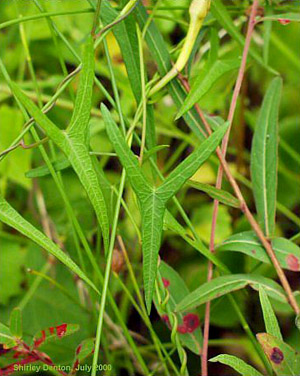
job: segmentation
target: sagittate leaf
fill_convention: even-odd
[[[184,114],[207,93],[220,78],[224,75],[231,71],[239,68],[240,64],[240,59],[229,59],[227,60],[217,60],[210,68],[204,78],[204,80],[201,75],[196,80],[191,89],[188,95],[184,101],[176,117],[177,120],[179,118]]]
[[[64,324],[66,323],[53,327],[50,327],[41,331],[34,336],[33,342],[33,346],[35,349],[40,347],[44,345],[50,341],[63,338],[72,334],[79,330],[79,325],[73,324]]]
[[[275,314],[269,299],[263,287],[261,285],[259,288],[259,293],[260,301],[263,313],[264,320],[266,329],[268,334],[270,334],[277,338],[282,340],[283,339],[281,333],[279,325]]]
[[[276,201],[277,191],[278,146],[278,116],[282,86],[282,82],[281,78],[275,78],[271,83],[264,98],[256,126],[252,144],[251,155],[251,173],[253,186],[253,190],[259,221],[267,236],[272,236],[275,228]]]
[[[209,360],[211,362],[219,362],[221,363],[229,366],[243,376],[263,376],[263,375],[251,366],[246,363],[242,360],[234,356],[225,354],[221,354]]]
[[[21,216],[1,195],[0,197],[0,221],[15,229],[24,235],[32,240],[43,248],[48,252],[54,256],[64,264],[73,272],[76,274],[89,285],[97,292],[100,293],[95,286],[85,274],[69,256],[65,253],[53,242],[46,236]]]
[[[89,37],[84,49],[80,86],[76,100],[74,114],[68,132],[61,130],[51,121],[47,117],[19,88],[15,83],[9,82],[12,91],[15,96],[40,126],[44,129],[47,134],[65,154],[79,178],[86,191],[95,211],[98,220],[101,227],[105,249],[108,250],[109,238],[109,228],[108,211],[104,197],[89,151],[87,143],[89,116],[91,108],[91,103],[94,61],[93,54],[93,42],[91,37]]]
[[[159,278],[162,278],[162,283],[159,283],[160,295],[163,299],[167,288],[169,295],[167,306],[172,313],[173,312],[178,302],[188,295],[189,291],[185,283],[177,272],[167,264],[161,260],[159,267]],[[184,313],[176,313],[179,327],[178,333],[181,343],[197,355],[201,354],[202,338],[202,333],[200,329],[200,325],[199,318],[196,311]],[[154,303],[157,310],[163,321],[170,327],[170,323],[166,312],[166,308],[160,305],[155,294],[154,297]],[[194,326],[188,326],[188,318],[194,319]]]
[[[19,338],[23,337],[22,336],[22,312],[20,308],[16,307],[17,308],[14,308],[10,315],[10,330],[14,337]]]
[[[257,333],[257,338],[262,348],[269,360],[276,375],[281,376],[298,376],[300,367],[300,354],[287,344],[281,340],[267,333]]]
[[[230,237],[216,247],[217,251],[231,251],[240,252],[252,257],[265,263],[270,263],[270,260],[265,250],[261,244],[255,233],[251,231],[247,231],[236,234]],[[271,241],[272,247],[281,266],[286,269],[293,271],[300,271],[300,247],[288,239],[282,238],[273,238]]]
[[[188,157],[176,168],[158,188],[151,186],[140,167],[136,156],[132,153],[112,117],[108,109],[102,104],[101,109],[104,121],[106,125],[108,135],[126,171],[133,189],[137,195],[140,207],[142,219],[142,232],[143,266],[144,284],[146,304],[149,312],[150,312],[157,269],[158,254],[161,242],[164,214],[168,200],[172,198],[182,186],[199,168],[209,157],[219,144],[227,129],[227,125],[222,126],[207,139]]]
[[[280,301],[287,302],[282,287],[270,279],[258,275],[242,274],[237,274],[235,275],[228,275],[215,278],[211,281],[205,283],[185,297],[176,307],[176,311],[184,311],[195,308],[200,305],[224,295],[243,288],[248,285],[257,290],[261,284],[269,295]]]
[[[238,199],[236,199],[233,195],[228,192],[224,190],[215,188],[215,187],[208,184],[204,184],[196,181],[190,180],[189,180],[187,184],[191,187],[206,193],[212,198],[215,199],[224,204],[232,207],[237,208],[240,206]]]

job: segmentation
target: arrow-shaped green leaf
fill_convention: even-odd
[[[150,312],[157,269],[158,254],[160,246],[163,227],[163,220],[167,202],[171,199],[182,186],[199,168],[209,157],[219,144],[227,129],[227,125],[221,126],[207,139],[169,175],[167,179],[157,188],[151,186],[140,167],[137,158],[131,151],[107,108],[102,103],[101,110],[107,128],[107,132],[111,142],[114,146],[115,150],[119,157],[123,166],[126,170],[129,179],[133,189],[138,197],[142,218],[143,266],[145,298],[148,312]]]
[[[76,100],[75,109],[70,128],[68,132],[60,130],[19,88],[15,83],[9,82],[12,92],[38,124],[44,129],[46,133],[66,155],[87,193],[96,213],[102,232],[105,249],[108,249],[109,237],[109,226],[108,213],[106,204],[91,157],[88,150],[87,139],[89,116],[91,108],[91,103],[93,76],[93,51],[92,53],[93,45],[90,37],[84,49],[83,66],[81,76],[79,91]]]

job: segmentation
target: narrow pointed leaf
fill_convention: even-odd
[[[10,316],[10,329],[13,336],[18,338],[22,338],[22,313],[20,309],[21,308],[14,308]]]
[[[26,172],[25,176],[28,178],[32,178],[43,177],[49,175],[50,175],[50,171],[47,165],[37,167]],[[52,162],[52,165],[55,171],[61,171],[71,166],[70,161],[66,158],[60,158]]]
[[[261,285],[259,288],[259,293],[260,301],[263,313],[264,320],[267,333],[272,335],[277,338],[281,340],[283,339],[281,333],[279,325],[275,314],[269,299],[263,287]]]
[[[97,292],[99,293],[96,287],[71,258],[65,253],[53,242],[41,232],[21,216],[4,198],[0,196],[0,221],[15,229],[39,245],[67,266],[70,270],[76,274],[89,285]]]
[[[143,163],[145,162],[154,155],[156,155],[158,152],[167,148],[169,148],[169,145],[159,145],[152,148],[145,152],[144,158],[143,159]]]
[[[76,135],[76,133],[69,136],[64,132],[57,128],[54,123],[50,121],[44,113],[20,90],[16,84],[11,83],[11,87],[13,92],[16,97],[40,126],[44,129],[47,134],[67,156],[72,166],[85,189],[96,213],[102,232],[105,249],[108,250],[109,236],[109,225],[108,214],[105,200],[98,181],[97,175],[94,169],[91,157],[85,141],[80,134]]]
[[[215,278],[211,281],[205,283],[188,295],[179,303],[176,309],[178,311],[183,311],[194,308],[200,305],[231,292],[244,288],[248,285],[257,290],[260,285],[264,286],[269,296],[283,302],[287,301],[282,287],[272,280],[258,275],[242,274],[237,274],[235,275],[228,275]]]
[[[300,22],[300,14],[298,13],[283,13],[279,14],[273,14],[267,15],[263,17],[263,20],[284,20],[289,21]]]
[[[220,78],[231,71],[239,68],[240,64],[241,63],[239,59],[232,59],[228,60],[218,60],[212,65],[207,73],[204,78],[200,75],[195,81],[188,95],[184,101],[176,117],[177,120],[179,118],[184,114],[207,93]]]
[[[145,196],[149,195],[152,191],[150,185],[142,171],[139,165],[137,157],[132,153],[124,139],[124,137],[121,133],[113,119],[109,111],[103,103],[101,106],[101,110],[106,127],[107,133],[113,146],[119,157],[123,165],[126,170],[127,175],[131,182],[133,188],[138,197]]]
[[[300,368],[300,354],[295,351],[292,347],[285,343],[281,340],[267,333],[257,333],[257,338],[262,348],[269,360],[276,375],[281,376],[298,376]]]
[[[140,67],[138,49],[134,47],[138,45],[138,41],[136,31],[136,26],[134,21],[134,17],[131,15],[124,20],[113,27],[112,31],[118,43],[122,53],[123,60],[125,64],[129,79],[134,95],[138,103],[140,100],[142,91],[141,86]],[[119,13],[114,9],[108,1],[103,1],[101,8],[101,19],[103,19],[105,25],[106,25],[114,21],[117,17]]]
[[[242,360],[234,356],[225,354],[221,354],[209,360],[211,362],[218,362],[231,367],[232,368],[241,375],[244,376],[263,376],[263,375],[251,366],[246,363]]]
[[[256,126],[252,144],[251,155],[251,173],[253,186],[253,190],[259,221],[267,236],[272,236],[275,228],[276,201],[277,191],[278,145],[278,116],[280,101],[282,86],[282,80],[276,77],[271,83],[264,98]]]
[[[92,99],[94,76],[94,55],[93,40],[91,36],[89,36],[87,41],[84,46],[83,56],[82,63],[82,70],[80,74],[80,79],[78,91],[76,97],[74,108],[70,124],[67,130],[68,134],[72,137],[77,137],[87,143],[88,138],[89,126],[89,122],[92,105]]]
[[[92,159],[86,146],[83,141],[67,138],[65,145],[65,152],[68,157],[71,164],[78,177],[86,191],[95,211],[98,220],[101,227],[105,250],[108,250],[109,236],[109,226],[108,211],[105,199],[101,187],[97,173],[96,173]]]
[[[264,248],[253,231],[246,231],[233,235],[220,244],[215,248],[219,251],[231,251],[240,252],[265,263],[270,263],[270,260]],[[300,270],[300,247],[288,239],[280,238],[273,238],[271,241],[272,247],[279,262],[282,268],[296,272]]]
[[[143,274],[145,295],[145,299],[148,313],[150,313],[157,271],[158,255],[160,247],[163,228],[163,221],[165,210],[165,205],[153,191],[147,198],[140,202],[141,206],[142,224],[142,239],[143,261]]]
[[[212,198],[215,199],[224,204],[235,208],[239,208],[240,206],[238,199],[236,199],[233,195],[228,192],[224,190],[215,188],[215,187],[208,184],[204,184],[193,180],[189,180],[187,184],[191,187],[206,193]]]
[[[129,15],[126,19],[112,28],[112,31],[119,45],[127,72],[131,87],[137,104],[139,104],[142,96],[142,89],[140,69],[140,60],[138,48],[134,47],[138,45],[138,40],[135,20],[133,15]],[[148,149],[154,148],[156,144],[155,133],[154,116],[153,105],[147,104],[146,135],[146,144]],[[101,8],[101,18],[106,25],[114,21],[117,17],[119,13],[114,9],[108,1],[103,1]],[[94,8],[96,5],[94,2]]]
[[[193,309],[200,305],[231,292],[244,288],[247,284],[246,280],[237,276],[232,276],[218,277],[209,282],[205,283],[197,289],[192,292],[183,299],[176,307],[176,311],[184,311],[188,310]]]
[[[63,148],[64,146],[65,136],[57,126],[44,114],[42,112],[20,89],[14,82],[10,82],[10,86],[12,91],[14,95],[25,108],[38,124],[40,126],[44,129],[47,134],[59,147]]]
[[[159,287],[161,297],[164,297],[165,293],[164,289],[167,289],[169,293],[169,298],[166,306],[173,312],[178,302],[188,295],[189,291],[185,283],[178,273],[174,269],[161,260],[159,267],[159,278],[162,278],[162,282],[163,288]],[[196,311],[182,313],[176,313],[178,320],[179,329],[178,332],[181,343],[197,355],[201,354],[202,340],[202,333],[200,329],[200,324],[198,315]],[[169,324],[166,313],[166,309],[159,304],[156,295],[154,295],[154,302],[157,310],[163,321],[165,321],[167,325]],[[194,319],[192,323],[193,325],[189,325],[188,318]]]
[[[204,141],[182,162],[173,170],[163,183],[157,190],[157,194],[166,202],[178,192],[178,191],[189,178],[191,178],[200,167],[210,156],[215,150],[221,141],[226,132],[229,125],[225,124],[219,127],[215,132]]]

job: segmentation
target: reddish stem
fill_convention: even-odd
[[[277,273],[279,279],[286,293],[288,302],[298,316],[300,313],[300,309],[284,272],[281,267],[273,250],[271,245],[249,209],[240,189],[230,170],[225,158],[225,157],[220,148],[217,148],[216,152],[221,164],[222,172],[224,171],[227,178],[234,191],[234,192],[240,203],[240,208],[244,214],[266,251]],[[244,49],[242,62],[234,93],[232,100],[230,114],[230,127],[231,125],[235,110],[239,91],[241,86],[244,73],[246,59],[250,44],[252,32],[255,25],[255,14],[257,7],[258,1],[255,0],[253,6],[249,23],[248,28],[245,46],[248,50]],[[203,357],[206,358],[202,361],[203,367],[202,376],[207,376],[207,353],[209,333],[209,318],[210,306],[206,310],[206,318],[205,322],[206,328],[204,332]],[[205,118],[203,113],[198,105],[194,105],[204,125],[206,130],[209,135],[212,133],[211,129]],[[179,75],[179,78],[188,92],[190,89],[188,82],[183,77]],[[212,233],[215,232],[217,209],[215,212],[212,227]],[[229,133],[223,143],[222,147],[226,146],[224,149],[226,151],[229,136]],[[208,270],[208,275],[211,279],[212,271]],[[214,247],[211,245],[211,251],[214,251]],[[210,245],[215,244],[211,240]],[[217,182],[223,180],[219,178]],[[244,61],[244,69],[242,67]]]
[[[255,19],[258,7],[258,0],[254,0],[252,7],[248,25],[244,48],[243,51],[242,59],[235,86],[232,98],[228,116],[229,127],[222,142],[222,146],[221,151],[225,159],[227,150],[233,120],[236,108],[237,102],[240,92],[245,72],[248,54],[255,25]],[[208,346],[210,322],[210,301],[206,303],[203,339],[203,349],[201,361],[202,376],[207,376],[208,372],[207,360],[208,356]],[[219,205],[219,200],[214,200],[213,212],[211,229],[210,244],[210,251],[214,253],[215,237]],[[223,175],[224,170],[221,163],[218,170],[216,185],[216,189],[221,189],[222,185]],[[213,276],[213,264],[209,260],[208,267],[207,281],[211,280]]]

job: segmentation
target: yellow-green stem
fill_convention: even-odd
[[[149,95],[152,96],[159,91],[165,86],[174,78],[176,77],[179,72],[183,70],[187,63],[191,54],[194,45],[199,32],[202,26],[204,20],[210,8],[211,0],[193,0],[189,8],[190,20],[189,26],[186,38],[183,46],[178,58],[176,62],[172,68],[150,91]]]

